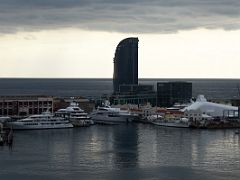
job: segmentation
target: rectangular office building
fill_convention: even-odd
[[[170,107],[174,105],[176,103],[185,103],[189,102],[192,97],[192,83],[188,82],[158,82],[157,85],[157,105],[160,107]]]
[[[154,90],[154,89],[153,85],[144,85],[140,84],[138,85],[132,84],[128,84],[130,85],[120,85],[119,88],[119,93],[115,94],[112,95],[110,99],[111,104],[117,105],[118,104],[136,104],[140,105],[141,104],[145,104],[149,103],[153,106],[157,105],[156,104],[156,93]]]

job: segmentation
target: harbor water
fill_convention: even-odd
[[[14,131],[14,138],[12,146],[0,146],[0,180],[40,180],[97,179],[104,180],[127,179],[131,180],[136,179],[141,179],[152,180],[159,179],[210,180],[214,179],[221,180],[240,180],[240,136],[234,133],[235,129],[221,130],[210,130],[171,128],[142,124],[123,124],[125,125],[105,126],[95,125],[90,127],[84,128],[45,130]],[[103,95],[112,93],[112,79],[16,79],[2,78],[0,81],[0,96],[25,95],[75,96],[94,97]],[[207,98],[214,99],[228,99],[239,97],[239,88],[240,80],[188,79],[183,81],[188,81],[193,83],[193,97],[203,93]],[[157,81],[170,81],[167,79],[140,79],[139,83],[156,85]]]
[[[14,141],[12,147],[0,147],[0,180],[27,180],[29,179],[40,180],[91,179],[109,180],[122,179],[171,179],[198,180],[202,179],[209,180],[215,179],[240,180],[240,136],[235,134],[233,129],[225,130],[204,130],[173,128],[142,124],[122,124],[124,125],[106,126],[96,125],[86,128],[63,129],[51,130],[40,130],[14,131]]]

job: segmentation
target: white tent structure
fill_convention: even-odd
[[[186,107],[181,111],[186,112],[199,112],[203,114],[205,114],[212,117],[222,117],[226,112],[231,116],[236,115],[233,113],[238,111],[238,107],[236,107],[228,105],[220,104],[216,103],[208,102],[204,96],[205,95],[199,95],[197,98],[196,102],[192,103],[190,106]]]

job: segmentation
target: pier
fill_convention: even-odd
[[[5,125],[2,123],[0,123],[0,146],[5,146],[3,145],[12,146],[13,140],[13,130],[9,128],[3,126]]]

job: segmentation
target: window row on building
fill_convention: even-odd
[[[44,111],[48,111],[52,112],[53,108],[53,97],[47,97],[27,96],[2,96],[4,97],[0,97],[0,116],[27,116],[29,115],[42,113]]]

